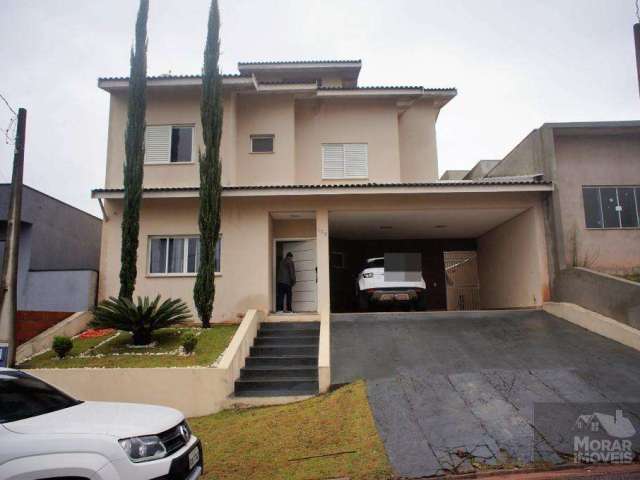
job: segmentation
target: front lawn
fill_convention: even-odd
[[[187,356],[178,354],[182,335],[190,328],[167,328],[158,330],[153,333],[155,345],[151,347],[140,348],[131,346],[131,334],[126,332],[113,333],[106,336],[73,340],[74,346],[69,355],[60,361],[52,350],[38,355],[18,366],[21,368],[72,368],[95,367],[115,368],[136,367],[174,367],[211,366],[226,348],[238,327],[237,325],[215,325],[209,329],[192,329],[200,333],[194,354]]]
[[[341,388],[331,393],[288,405],[225,411],[209,416],[190,419],[190,425],[203,444],[205,467],[205,479],[214,480],[237,479],[266,480],[279,479],[296,480],[342,478],[375,480],[392,478],[392,471],[381,440],[377,432],[367,398],[365,382],[360,381]]]

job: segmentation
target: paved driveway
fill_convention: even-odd
[[[367,380],[369,398],[377,426],[396,472],[402,476],[420,476],[453,471],[468,471],[476,463],[531,462],[533,449],[533,402],[640,402],[640,353],[542,312],[530,310],[474,313],[462,312],[387,314],[333,314],[331,330],[332,383],[339,384],[362,378]],[[546,462],[563,463],[554,446],[554,439],[536,443],[536,451]]]

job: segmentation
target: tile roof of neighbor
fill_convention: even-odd
[[[551,182],[536,180],[530,176],[522,176],[520,177],[499,177],[474,181],[465,181],[457,180],[430,182],[408,182],[402,183],[398,182],[380,183],[373,182],[363,183],[331,184],[257,185],[247,185],[223,186],[223,190],[231,191],[236,190],[255,190],[278,189],[328,189],[351,188],[391,188],[414,187],[454,187],[512,185],[551,185]],[[198,191],[200,187],[155,187],[143,188],[147,192],[161,192]],[[123,192],[123,188],[101,188],[92,190],[92,193],[118,193]]]

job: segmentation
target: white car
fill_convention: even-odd
[[[378,303],[386,303],[397,302],[412,306],[417,310],[425,310],[427,298],[426,295],[426,284],[421,274],[419,280],[413,281],[390,281],[385,279],[384,257],[376,257],[374,258],[369,258],[365,267],[358,275],[356,292],[358,297],[358,305],[361,310],[367,310],[371,304]]]
[[[201,476],[203,467],[201,443],[191,431],[183,415],[175,409],[151,405],[81,401],[75,399],[39,379],[18,370],[0,368],[0,480],[45,480],[62,479],[85,480],[149,480],[196,479]]]

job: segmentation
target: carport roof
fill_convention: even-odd
[[[229,186],[223,186],[223,196],[234,196],[268,194],[272,192],[283,194],[290,191],[294,194],[345,193],[354,193],[358,191],[366,191],[370,193],[380,190],[386,191],[397,190],[412,190],[406,193],[428,193],[432,190],[439,191],[443,189],[464,192],[480,192],[489,191],[493,187],[498,191],[552,191],[552,183],[530,176],[519,176],[517,177],[502,177],[486,178],[476,181],[457,180],[453,181],[415,182],[387,182],[381,183],[375,182],[357,183],[320,184],[239,185]],[[144,188],[143,193],[146,196],[197,196],[200,187],[152,187]],[[92,190],[92,198],[123,198],[124,188],[100,188]]]

